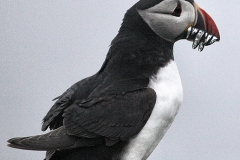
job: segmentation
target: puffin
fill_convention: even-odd
[[[217,27],[214,21],[208,13],[201,8],[192,0],[140,0],[126,12],[119,30],[116,36],[112,41],[105,60],[99,71],[95,74],[80,81],[74,84],[61,95],[53,100],[56,101],[43,119],[42,131],[50,129],[48,133],[34,136],[13,138],[8,140],[8,146],[14,148],[27,150],[46,151],[46,155],[45,160],[146,160],[157,146],[171,125],[179,110],[183,97],[183,90],[177,66],[174,60],[173,49],[174,43],[179,40],[186,39],[192,42],[192,48],[201,51],[208,46],[220,40],[220,35]]]

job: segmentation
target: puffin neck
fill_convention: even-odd
[[[148,78],[156,74],[160,67],[164,67],[173,57],[173,43],[165,40],[161,38],[151,30],[149,26],[145,23],[139,15],[136,9],[131,8],[125,15],[123,22],[118,34],[113,40],[106,59],[105,63],[100,71],[105,71],[110,73],[115,76],[117,75],[131,78]]]

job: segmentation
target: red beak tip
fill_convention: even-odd
[[[206,31],[210,34],[211,34],[217,38],[216,42],[217,41],[220,41],[220,34],[216,24],[209,14],[204,10],[201,8],[199,8],[199,9],[204,20]]]

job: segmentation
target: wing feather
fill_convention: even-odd
[[[114,141],[119,140],[128,140],[140,131],[147,121],[151,113],[156,101],[156,95],[155,91],[149,88],[140,89],[122,94],[116,94],[105,96],[106,97],[95,98],[82,102],[75,103],[66,109],[63,115],[63,123],[65,128],[69,134],[81,137],[96,136],[102,136],[114,139]]]

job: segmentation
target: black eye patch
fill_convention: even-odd
[[[182,7],[180,3],[179,2],[177,6],[171,15],[178,17],[180,17],[182,12]]]

